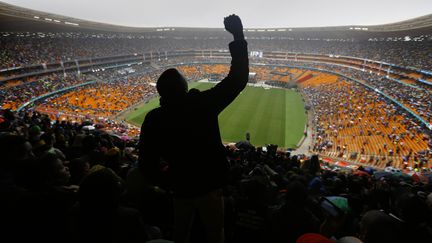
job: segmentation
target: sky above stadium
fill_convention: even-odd
[[[432,13],[432,0],[264,0],[260,1],[252,0],[158,0],[151,1],[143,0],[1,0],[4,2],[32,9],[88,20],[119,25],[141,27],[223,27],[222,21],[224,16],[234,13],[241,17],[245,28],[274,27],[308,27],[354,25],[370,25],[390,23],[408,19]]]

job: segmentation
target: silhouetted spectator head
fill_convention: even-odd
[[[318,194],[322,192],[323,192],[324,188],[323,183],[320,177],[314,177],[309,183],[308,187],[310,191],[310,193],[314,194]]]
[[[319,160],[317,155],[313,155],[309,160],[305,160],[302,165],[302,167],[301,167],[303,171],[310,174],[311,175],[316,175],[320,170],[320,165]]]
[[[291,158],[292,161],[298,161],[298,156],[297,155],[293,155]]]
[[[16,162],[21,161],[34,156],[32,152],[32,147],[30,143],[26,141],[24,137],[18,135],[10,134],[0,135],[0,150],[1,158],[0,169],[4,169],[8,170],[13,168],[12,167],[16,165]]]
[[[178,72],[179,71],[173,68],[170,68],[163,72],[158,79],[157,82],[156,86],[157,90],[161,97],[178,97],[183,95],[187,93],[188,87],[188,85],[185,79],[182,74]]]
[[[62,186],[66,185],[69,181],[70,177],[69,168],[65,166],[61,160],[54,154],[49,153],[45,153],[42,157],[36,160],[34,165],[33,172],[36,177],[36,181],[33,183],[45,186]]]
[[[82,134],[77,134],[74,139],[73,142],[72,147],[78,148],[83,147],[83,141],[86,137],[86,135],[81,133]]]
[[[84,178],[80,186],[79,193],[79,200],[80,204],[84,209],[91,210],[112,210],[118,207],[119,200],[122,193],[124,189],[123,184],[121,180],[112,170],[107,168],[102,167],[96,171],[92,172]]]
[[[69,166],[71,177],[71,181],[70,179],[71,184],[75,185],[79,185],[83,179],[89,172],[90,167],[89,158],[87,157],[79,157],[81,158],[77,158],[70,161]]]
[[[265,204],[268,200],[268,188],[265,181],[264,180],[261,176],[256,176],[248,180],[246,180],[242,181],[242,185],[241,185],[243,192],[248,199],[249,202],[256,205],[265,205]]]
[[[44,133],[40,136],[40,140],[33,143],[33,151],[35,155],[39,157],[49,150],[52,148],[55,141],[54,135],[51,133]]]
[[[401,237],[400,233],[402,229],[399,221],[383,212],[376,210],[371,210],[366,213],[361,220],[360,225],[360,234],[363,241],[368,243],[397,242],[401,242]]]
[[[320,171],[320,163],[317,155],[313,155],[312,157],[311,155],[310,164],[310,169],[309,167],[310,173],[315,174]]]
[[[40,140],[40,135],[41,137],[42,132],[41,128],[37,125],[34,125],[29,128],[29,140],[33,143],[34,143]]]
[[[50,133],[46,133],[42,134],[40,138],[44,141],[46,146],[49,148],[50,148],[54,145],[55,141],[55,137],[54,134]]]
[[[98,145],[98,142],[95,136],[93,135],[88,135],[83,138],[82,143],[83,150],[87,152],[96,149]]]
[[[121,168],[121,153],[119,148],[115,147],[113,147],[106,152],[105,157],[105,166],[113,170],[114,172],[119,173]]]
[[[288,184],[287,189],[286,197],[287,201],[291,203],[292,204],[301,206],[305,204],[308,195],[307,194],[307,189],[305,185],[299,181],[295,180]]]
[[[401,218],[408,223],[413,225],[422,223],[427,221],[429,216],[428,213],[428,208],[426,202],[422,199],[416,195],[412,193],[401,195],[397,201],[397,209],[399,210],[399,214]]]

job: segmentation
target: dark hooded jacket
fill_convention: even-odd
[[[229,46],[232,58],[230,70],[228,76],[212,88],[201,92],[193,88],[183,96],[171,100],[161,96],[161,106],[150,111],[146,116],[141,128],[139,148],[139,165],[145,176],[150,179],[158,174],[160,161],[168,162],[168,170],[170,185],[176,196],[181,197],[196,196],[223,187],[226,181],[228,170],[228,164],[225,149],[222,143],[219,129],[218,116],[240,93],[247,84],[249,74],[247,44],[245,40],[232,41]]]

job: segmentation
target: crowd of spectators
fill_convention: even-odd
[[[169,178],[169,166],[162,163],[159,183],[151,186],[137,167],[137,140],[125,141],[106,132],[97,126],[95,130],[85,129],[90,124],[51,120],[47,116],[34,112],[15,113],[8,110],[2,110],[0,122],[0,151],[2,155],[0,175],[2,199],[0,208],[3,224],[2,238],[20,242],[29,240],[41,242],[90,242],[100,241],[119,242],[143,242],[156,239],[172,240],[173,200],[170,186],[164,178]],[[361,167],[354,171],[343,171],[331,165],[324,165],[318,156],[295,155],[271,145],[256,148],[247,141],[241,141],[236,144],[226,145],[226,151],[230,166],[229,178],[223,192],[225,205],[225,242],[232,242],[372,242],[429,242],[432,236],[432,191],[430,174],[416,174],[412,176],[375,170],[371,168]],[[205,234],[198,216],[193,225],[191,242],[205,242]]]
[[[72,114],[77,114],[90,115],[98,117],[109,117],[121,112],[126,109],[144,100],[148,100],[153,97],[156,92],[155,87],[150,85],[149,83],[152,79],[152,75],[143,75],[145,76],[123,78],[105,82],[98,82],[77,88],[65,93],[61,93],[50,97],[39,102],[37,102],[37,106],[42,109],[52,109]]]
[[[343,67],[332,64],[322,63],[312,63],[302,62],[284,61],[282,60],[278,63],[297,66],[302,66],[321,69],[331,71],[348,76],[348,77],[356,79],[370,86],[394,99],[402,104],[424,119],[428,123],[432,123],[432,86],[418,82],[410,82],[403,79],[396,81],[383,70],[379,73],[365,70]],[[281,86],[280,82],[286,82],[283,80],[274,80],[279,82],[272,82],[275,84]],[[266,63],[271,64],[278,64],[273,61],[266,60]],[[285,87],[288,84],[281,84]]]
[[[0,36],[0,42],[3,48],[0,57],[1,69],[9,67],[16,67],[33,64],[66,62],[82,58],[92,58],[150,52],[159,52],[179,50],[206,50],[210,49],[222,50],[226,49],[226,38],[225,33],[209,36],[168,36],[151,34],[139,36],[98,34],[72,33],[49,33],[33,35],[29,33],[17,34],[8,33]],[[269,51],[284,51],[302,53],[309,53],[341,55],[358,57],[387,62],[406,67],[413,67],[425,70],[432,70],[431,55],[429,51],[432,47],[432,41],[426,38],[422,41],[357,41],[350,39],[343,41],[334,41],[310,39],[293,39],[280,37],[268,38],[249,38],[248,40],[250,50]]]
[[[294,62],[288,62],[288,64],[304,65],[309,67],[322,69],[336,72],[358,80],[391,97],[413,111],[427,122],[432,124],[432,86],[418,82],[414,83],[410,82],[404,82],[404,80],[399,80],[399,82],[391,79],[387,75],[387,73],[383,71],[380,73],[364,71],[356,69],[341,67],[330,64],[321,63],[321,64],[304,63],[300,62],[292,63]]]
[[[347,69],[333,68],[333,70],[337,71],[350,77],[360,80],[384,93],[388,95],[412,110],[425,120],[425,121],[432,124],[432,86],[425,86],[422,88],[417,85],[413,86],[405,83],[391,80],[384,75],[378,75],[374,73],[359,71],[352,69]]]
[[[337,157],[357,160],[362,157],[362,162],[382,167],[391,166],[402,168],[429,168],[432,157],[432,140],[430,131],[424,126],[415,122],[404,110],[377,93],[360,84],[344,80],[334,81],[311,85],[306,82],[302,91],[305,97],[314,113],[315,130],[313,135],[316,141],[312,150],[322,153],[330,153]]]
[[[320,119],[327,116],[325,129],[321,129],[321,145],[316,147],[316,151],[335,153],[341,155],[339,150],[345,148],[344,155],[348,157],[350,153],[357,153],[363,161],[383,167],[390,161],[398,168],[430,166],[426,159],[430,153],[427,144],[430,133],[425,129],[416,123],[415,119],[407,115],[394,105],[387,103],[381,107],[375,107],[373,111],[367,114],[356,114],[364,119],[375,120],[383,124],[388,123],[387,127],[397,126],[397,131],[387,131],[387,128],[378,126],[374,128],[373,136],[390,136],[377,140],[379,146],[359,135],[361,130],[365,136],[367,123],[351,125],[356,129],[343,132],[337,136],[346,138],[324,139],[323,136],[333,137],[327,133],[344,122],[356,121],[357,118],[343,118],[343,122],[333,117],[335,111],[331,112],[327,110],[338,108],[334,104],[343,98],[349,98],[354,93],[368,92],[367,102],[384,102],[383,97],[367,89],[358,92],[359,87],[353,86],[356,90],[342,89],[336,89],[324,95],[318,95],[324,88],[317,89],[313,101],[317,104],[313,106],[318,108],[325,104],[323,114],[318,114]],[[49,97],[36,103],[36,110],[50,115],[51,119],[64,119],[78,122],[87,119],[107,124],[114,123],[113,128],[119,127],[114,121],[106,122],[111,118],[141,102],[148,100],[155,96],[154,83],[160,73],[159,69],[150,65],[136,65],[120,69],[110,69],[91,73],[92,79],[98,82]],[[422,87],[410,86],[390,80],[383,75],[378,75],[346,68],[342,68],[327,64],[315,64],[305,63],[305,65],[317,68],[332,70],[360,80],[392,97],[412,110],[427,121],[431,122],[431,101],[430,90]],[[15,84],[0,90],[3,108],[17,108],[34,97],[72,85],[86,81],[87,74],[77,77],[76,73],[67,73],[66,79],[62,73],[39,77],[39,80]],[[283,67],[251,66],[250,72],[254,74],[255,79],[274,85],[288,88],[297,87],[295,81],[310,74],[310,71]],[[228,72],[228,64],[193,64],[176,66],[188,80],[199,80],[203,79],[218,80]],[[375,110],[385,108],[403,115],[392,122],[392,113],[383,113]],[[139,131],[122,123],[120,131],[127,130],[128,135],[133,136]],[[415,142],[402,142],[403,146],[392,146],[393,143],[401,138]],[[173,60],[162,60],[157,64],[165,67],[171,64]],[[347,141],[346,137],[357,136],[358,143]],[[329,78],[324,74],[316,74],[314,80]],[[358,105],[364,108],[364,100],[360,100]],[[173,63],[187,63],[187,60],[177,61]],[[317,116],[316,124],[321,124]],[[378,146],[387,147],[388,151]],[[388,158],[390,152],[395,154]],[[340,93],[335,94],[336,90]]]
[[[32,99],[42,95],[48,93],[65,88],[71,86],[86,82],[87,80],[86,75],[81,75],[79,76],[75,73],[66,73],[66,77],[63,73],[50,73],[52,74],[30,78],[30,80],[14,82],[2,83],[3,85],[0,89],[0,103],[2,108],[7,109],[16,109],[25,103]]]
[[[258,80],[287,84],[311,73],[310,82],[298,83],[308,105],[314,114],[311,151],[353,160],[358,154],[364,164],[353,170],[324,163],[319,156],[295,155],[274,145],[255,147],[247,141],[226,145],[225,150],[229,163],[229,176],[223,189],[226,242],[296,242],[300,243],[315,242],[430,242],[432,238],[432,175],[429,169],[432,164],[432,133],[400,107],[378,94],[376,90],[383,92],[406,106],[428,122],[432,122],[432,97],[430,87],[406,85],[372,73],[334,67],[330,69],[360,80],[377,90],[369,89],[360,84],[340,78],[319,78],[319,73],[293,69],[253,66],[250,70]],[[0,180],[2,227],[2,239],[19,242],[142,242],[173,239],[173,195],[170,183],[170,165],[161,162],[158,183],[152,184],[137,167],[138,151],[137,129],[127,124],[109,119],[123,111],[155,96],[154,82],[161,72],[157,65],[178,64],[179,60],[164,60],[139,67],[98,71],[92,74],[96,82],[38,101],[35,107],[18,112],[11,112],[35,97],[88,81],[88,75],[69,73],[55,73],[2,83],[0,89]],[[48,33],[28,34],[15,33],[1,35],[0,69],[45,63],[57,63],[76,59],[184,49],[226,49],[225,36],[205,37],[147,36],[119,34]],[[432,41],[411,42],[397,41],[356,41],[294,40],[279,38],[249,38],[249,49],[254,50],[345,55],[376,60],[428,70],[432,70]],[[213,79],[217,80],[228,72],[228,64],[205,65],[182,65],[178,67],[188,80]],[[205,242],[205,231],[198,216],[193,225],[191,242]],[[410,174],[375,169],[388,167],[413,168]],[[313,67],[329,67],[322,64]]]

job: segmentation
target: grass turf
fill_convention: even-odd
[[[251,133],[251,143],[256,146],[260,146],[270,144],[276,144],[281,147],[288,148],[294,148],[303,135],[306,121],[306,116],[303,102],[299,93],[293,90],[273,89],[267,89],[247,86],[236,100],[225,109],[219,116],[219,121],[221,133],[224,142],[237,142],[245,139],[246,132]],[[126,120],[131,123],[140,126],[148,112],[159,105],[159,100],[156,98],[149,102],[138,107],[128,115]],[[212,83],[191,83],[188,87],[203,90],[213,87]]]

